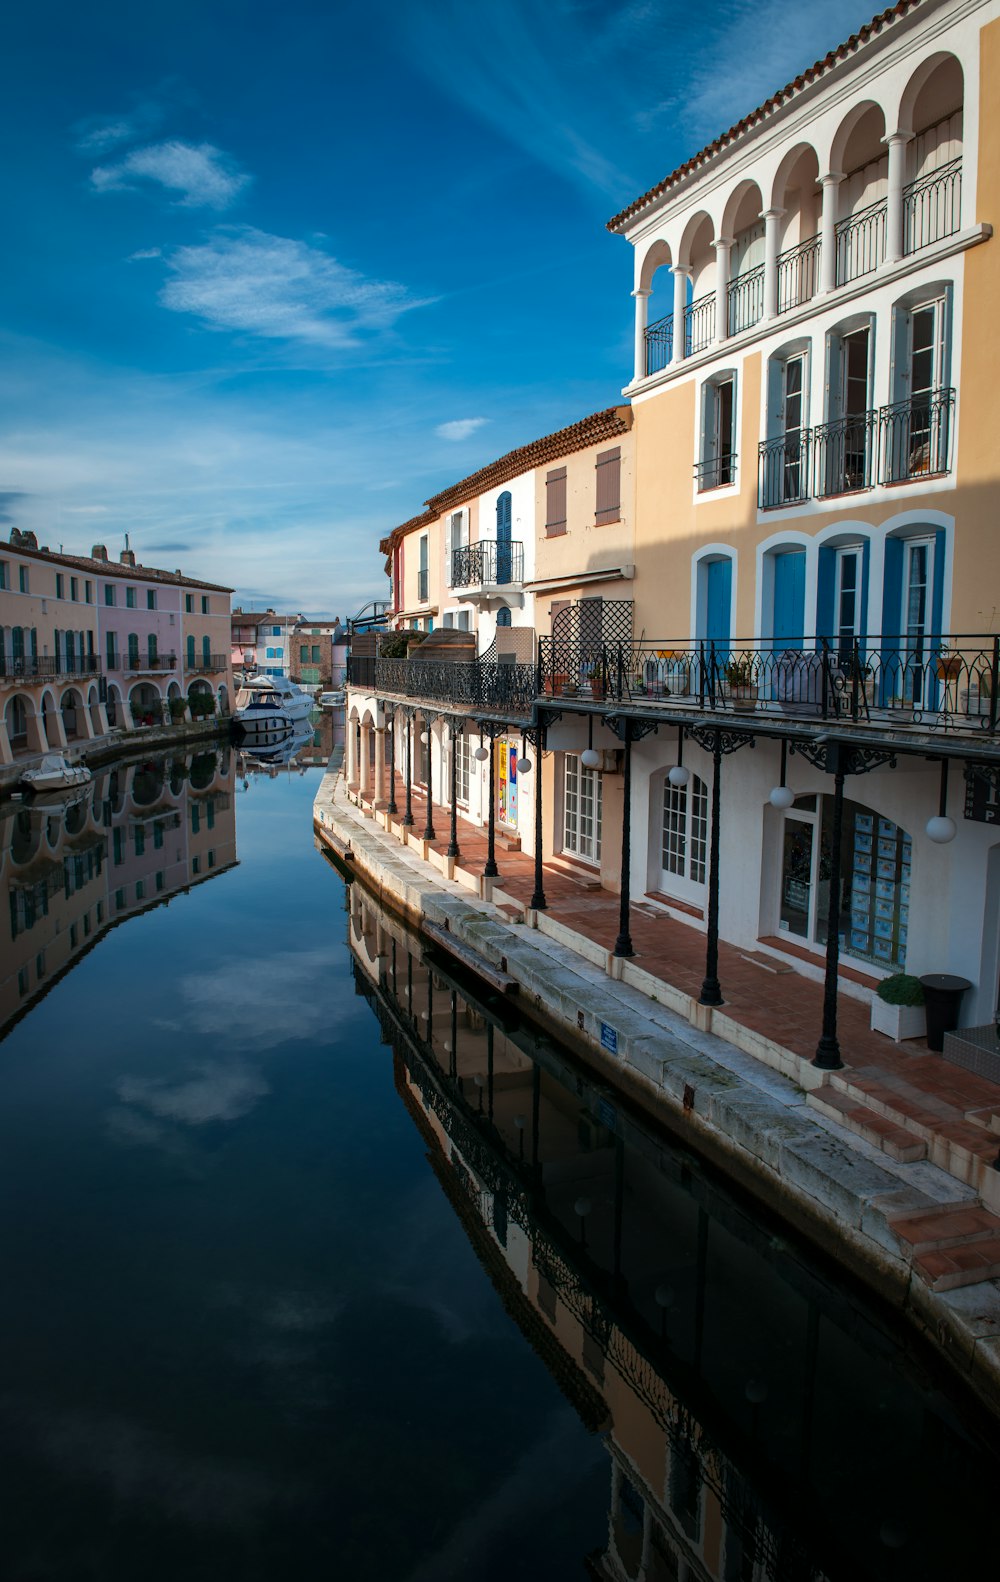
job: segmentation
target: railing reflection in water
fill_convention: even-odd
[[[608,1548],[587,1560],[592,1576],[700,1576],[786,1582],[967,1574],[991,1528],[997,1462],[977,1426],[956,1430],[957,1410],[915,1364],[910,1338],[896,1334],[852,1292],[839,1286],[690,1155],[668,1143],[515,1013],[487,1002],[493,992],[427,949],[355,883],[348,892],[349,930],[357,992],[368,998],[394,1056],[397,1089],[428,1148],[428,1157],[499,1295],[588,1427],[607,1434],[612,1470]],[[961,1502],[962,1521],[953,1522],[951,1500]]]

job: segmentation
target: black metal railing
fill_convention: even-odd
[[[374,689],[377,659],[374,655],[359,656],[349,655],[346,666],[346,685],[366,689],[370,691]]]
[[[818,290],[821,249],[821,238],[817,235],[807,239],[779,255],[777,262],[777,311],[780,315],[812,299]]]
[[[779,506],[799,503],[810,498],[811,432],[805,429],[793,435],[783,435],[777,439],[760,443],[758,454],[758,504],[761,509],[771,509]]]
[[[836,282],[838,286],[864,276],[877,268],[885,258],[887,207],[886,200],[881,200],[836,224]]]
[[[207,655],[203,653],[199,656],[194,656],[186,661],[185,668],[189,671],[205,673],[214,673],[226,671],[228,664],[227,656],[223,654],[211,654]]]
[[[737,457],[735,453],[729,453],[699,462],[694,467],[694,476],[698,492],[703,492],[733,484],[736,479],[736,471]]]
[[[126,660],[125,668],[131,672],[160,672],[176,668],[177,660],[176,654],[152,654],[128,653]]]
[[[452,550],[452,588],[507,585],[523,582],[524,566],[523,542],[503,540],[480,540],[473,544]]]
[[[692,302],[686,307],[684,317],[685,349],[686,355],[692,355],[708,347],[715,338],[716,320],[716,295],[712,292]]]
[[[885,484],[943,474],[950,469],[950,447],[955,390],[948,388],[885,406],[880,411],[881,479]]]
[[[94,655],[54,657],[50,656],[21,656],[0,654],[0,678],[23,679],[100,675],[101,661]]]
[[[813,491],[817,498],[859,491],[871,487],[875,476],[875,456],[878,416],[874,409],[815,427],[812,432],[814,464]]]
[[[764,265],[762,264],[731,280],[728,286],[728,335],[735,335],[753,326],[762,319],[764,308]]]
[[[721,642],[659,639],[600,644],[569,644],[550,637],[539,639],[538,689],[543,697],[592,698],[612,706],[626,703],[745,714],[788,715],[926,729],[997,731],[1000,681],[1000,636],[904,633],[859,637],[807,636],[792,647],[769,638]]]
[[[511,665],[488,662],[455,663],[426,660],[378,659],[375,663],[373,691],[410,700],[440,704],[466,709],[475,713],[506,714],[529,719],[538,688],[536,665],[515,664]]]
[[[418,602],[425,603],[428,599],[429,574],[427,569],[422,569],[418,571],[417,582],[417,594]]]
[[[903,193],[903,252],[908,255],[957,232],[961,224],[962,161],[959,157],[928,173],[906,186]]]
[[[645,331],[645,372],[647,376],[663,371],[670,364],[673,354],[673,313],[649,325]]]

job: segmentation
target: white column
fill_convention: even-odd
[[[348,717],[346,722],[345,733],[345,760],[346,780],[348,787],[355,787],[358,779],[357,762],[357,721]]]
[[[648,302],[651,292],[648,288],[637,288],[632,293],[635,303],[634,379],[638,381],[646,377],[646,356],[645,335],[648,317]]]
[[[730,261],[730,255],[733,244],[733,238],[717,238],[712,242],[716,255],[716,340],[721,343],[728,338],[728,296]]]
[[[380,801],[386,799],[386,768],[385,731],[383,727],[375,727],[375,755],[374,788],[373,800]]]
[[[885,260],[888,264],[903,258],[903,192],[907,144],[911,138],[911,133],[896,131],[885,140],[888,145],[888,180],[886,230],[886,253]]]
[[[833,291],[836,286],[836,222],[838,217],[839,185],[844,178],[842,172],[831,172],[821,177],[821,185],[823,189],[821,227],[821,292],[825,294]]]
[[[673,337],[672,364],[681,363],[686,354],[685,320],[687,303],[687,288],[691,273],[688,267],[680,265],[673,265],[671,271],[674,278]]]
[[[359,767],[359,790],[362,798],[369,798],[372,792],[371,775],[371,725],[364,721],[361,726],[361,761]]]
[[[779,226],[785,212],[781,207],[764,211],[765,231],[764,297],[764,319],[768,320],[776,317],[778,309],[778,260]]]

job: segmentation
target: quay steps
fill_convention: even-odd
[[[898,1162],[909,1163],[927,1158],[927,1141],[913,1131],[869,1107],[851,1095],[826,1086],[808,1093],[807,1102],[810,1106],[864,1139]]]
[[[947,1205],[938,1205],[890,1219],[892,1229],[903,1247],[908,1248],[913,1269],[933,1291],[942,1292],[1000,1277],[1000,1218],[980,1204],[959,1203]]]

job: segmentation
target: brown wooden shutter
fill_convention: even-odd
[[[566,466],[546,472],[546,535],[553,536],[566,532],[567,522],[566,502],[567,496],[567,471]]]
[[[617,447],[596,455],[596,526],[620,520],[620,468],[621,448]]]
[[[556,616],[563,610],[569,608],[572,600],[558,600],[551,603],[549,612],[550,616],[550,631],[551,631],[555,621]]]

